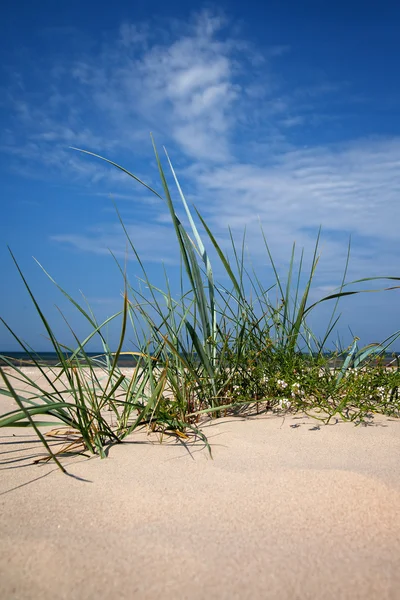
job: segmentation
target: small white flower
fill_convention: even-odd
[[[280,409],[289,409],[291,406],[291,401],[286,398],[281,398],[279,401],[278,405]]]
[[[304,396],[305,392],[304,391],[301,387],[299,382],[296,382],[292,384],[292,390],[291,395],[293,399],[296,395]]]
[[[386,394],[385,393],[386,391],[384,387],[383,386],[379,386],[378,388],[377,386],[377,392],[379,396],[383,399],[384,398]]]
[[[285,381],[278,379],[277,381],[277,385],[280,389],[284,389],[288,387],[288,385]]]

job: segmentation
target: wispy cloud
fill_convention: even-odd
[[[94,227],[82,234],[75,233],[57,234],[52,235],[50,239],[54,242],[68,246],[76,250],[99,255],[107,255],[111,252],[118,258],[124,258],[128,254],[132,255],[129,244],[120,226],[107,224]],[[173,235],[171,224],[141,223],[140,225],[130,224],[126,226],[127,232],[133,245],[139,250],[142,261],[170,264],[179,264],[179,256],[177,246],[171,242]]]
[[[304,226],[315,227],[321,224],[332,230],[344,231],[396,240],[398,236],[397,220],[400,215],[400,206],[397,201],[400,191],[400,139],[370,139],[338,146],[305,148],[289,151],[258,165],[242,163],[210,168],[195,167],[192,172],[201,190],[207,189],[222,200],[215,204],[214,218],[223,222],[228,218],[233,226],[251,222],[260,218],[297,228]]]
[[[90,52],[68,52],[54,63],[47,57],[31,57],[31,67],[35,74],[35,84],[24,82],[24,74],[14,73],[7,91],[8,104],[13,113],[11,137],[3,138],[2,149],[33,160],[32,143],[41,159],[48,154],[47,163],[65,162],[65,149],[69,144],[109,153],[129,149],[143,154],[151,130],[170,146],[175,146],[186,158],[210,162],[226,162],[234,157],[238,131],[257,125],[265,133],[277,129],[280,117],[288,122],[288,109],[293,124],[304,119],[295,113],[293,100],[279,86],[272,64],[290,51],[287,46],[268,47],[260,51],[233,32],[228,18],[205,11],[194,16],[188,23],[179,23],[172,20],[161,27],[126,23],[121,26],[114,38],[90,47]],[[296,91],[296,105],[300,108],[299,91]],[[74,171],[76,164],[70,161],[69,169]],[[278,120],[272,124],[267,121],[278,116]]]
[[[290,245],[295,240],[311,254],[319,226],[323,228],[322,246],[325,278],[337,277],[343,270],[349,236],[353,237],[353,256],[350,270],[356,276],[365,276],[378,273],[397,274],[398,221],[400,217],[400,139],[368,139],[329,147],[318,146],[287,151],[271,160],[260,161],[258,165],[240,162],[211,168],[193,167],[192,176],[197,184],[196,203],[205,211],[214,228],[222,232],[229,223],[238,236],[246,226],[250,248],[256,255],[264,252],[260,227],[261,222],[278,259],[287,262]]]
[[[130,26],[126,24],[121,27],[116,45],[107,46],[106,57],[99,66],[91,56],[75,65],[73,75],[80,85],[91,91],[94,103],[99,110],[117,115],[117,129],[131,130],[155,128],[177,144],[190,157],[203,160],[226,160],[230,155],[229,143],[230,127],[234,124],[232,111],[241,88],[235,80],[235,68],[234,58],[237,50],[232,40],[221,41],[218,37],[224,25],[223,19],[203,13],[183,28],[181,34],[163,41],[154,38],[147,27]]]

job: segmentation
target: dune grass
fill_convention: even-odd
[[[201,419],[251,411],[302,411],[326,423],[336,417],[358,423],[366,422],[374,412],[399,417],[400,368],[396,357],[390,370],[383,363],[382,356],[400,335],[397,331],[387,340],[359,349],[357,337],[350,347],[327,355],[327,341],[338,322],[337,309],[341,297],[372,291],[350,289],[346,279],[350,247],[342,280],[336,292],[313,303],[309,303],[309,295],[319,260],[319,234],[316,242],[310,268],[304,284],[303,252],[295,269],[296,248],[294,244],[288,271],[284,279],[279,274],[264,234],[265,250],[275,279],[266,287],[245,259],[245,236],[239,248],[231,236],[231,253],[225,253],[202,216],[189,208],[170,160],[166,157],[184,209],[187,228],[178,216],[157,150],[153,143],[164,196],[114,162],[84,150],[79,151],[108,163],[125,173],[165,202],[169,210],[181,257],[181,287],[179,297],[172,293],[166,273],[164,288],[156,287],[150,280],[120,215],[117,211],[126,238],[142,272],[142,286],[132,287],[123,267],[115,260],[125,284],[121,311],[99,324],[85,297],[80,304],[68,294],[38,262],[40,268],[90,325],[91,333],[82,341],[71,329],[76,345],[72,348],[64,346],[55,336],[13,254],[11,255],[60,362],[53,369],[42,363],[39,356],[2,320],[5,326],[40,373],[45,385],[40,384],[5,356],[0,356],[6,367],[0,367],[0,395],[11,397],[16,402],[16,409],[0,416],[0,427],[33,427],[51,458],[64,470],[59,457],[67,452],[84,451],[104,457],[109,444],[121,442],[138,427],[173,435],[182,441],[198,435],[209,448],[208,442],[201,430]],[[317,339],[306,322],[310,313],[322,302],[332,302],[332,312],[323,336]],[[135,343],[129,352],[136,357],[136,365],[129,377],[120,371],[119,358],[132,335]],[[121,330],[118,348],[110,348],[103,333],[105,327],[116,318],[120,322]],[[95,359],[87,354],[86,346],[94,337],[101,341],[103,354]],[[61,432],[67,441],[60,451],[53,451],[48,440]],[[357,281],[353,285],[380,279],[400,281],[397,277],[373,277]],[[215,280],[215,264],[222,274],[225,286]],[[32,393],[21,392],[20,384],[31,387]],[[339,367],[333,368],[333,359],[338,361]],[[399,287],[393,284],[385,290]],[[279,302],[270,300],[275,295]]]

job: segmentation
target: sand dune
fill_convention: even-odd
[[[317,428],[317,422],[300,415],[283,419],[276,416],[215,420],[204,427],[215,454],[212,461],[200,441],[186,447],[172,440],[161,445],[143,433],[136,433],[124,444],[112,447],[107,459],[66,458],[64,462],[71,476],[64,476],[53,464],[33,465],[33,458],[42,455],[42,447],[28,430],[1,430],[0,517],[0,597],[6,599],[101,599],[206,598],[347,599],[367,598],[398,599],[400,586],[400,422],[377,417],[373,426],[361,427],[341,423]]]

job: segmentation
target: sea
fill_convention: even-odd
[[[0,352],[0,366],[4,366],[10,363],[16,366],[30,366],[34,365],[34,362],[29,354],[24,352],[8,352]],[[53,352],[39,352],[34,355],[37,362],[43,366],[55,366],[61,363],[57,353]],[[137,362],[137,358],[133,355],[120,355],[118,361],[118,366],[127,368],[136,366]],[[100,352],[87,352],[86,354],[89,360],[94,359],[105,361],[105,355]],[[64,357],[67,358],[72,355],[70,353],[64,353]],[[7,359],[6,361],[3,357]]]
[[[32,366],[34,363],[30,355],[24,352],[6,352],[0,352],[0,366],[5,366],[10,363],[15,366]],[[40,352],[35,354],[35,360],[43,366],[57,366],[60,362],[58,355],[54,352]],[[121,354],[118,359],[118,367],[132,368],[136,366],[138,359],[135,355],[127,354]],[[400,354],[386,352],[384,356],[383,364],[386,366],[390,364],[397,365],[396,357],[400,361]],[[87,356],[89,360],[96,359],[105,363],[105,355],[100,352],[86,352]],[[336,368],[342,364],[344,359],[336,357],[331,359],[331,366]],[[72,354],[64,353],[65,359]],[[325,354],[329,359],[329,353]]]

